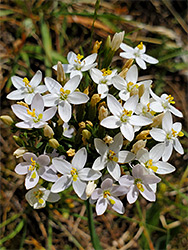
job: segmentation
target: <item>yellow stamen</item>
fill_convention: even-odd
[[[184,134],[181,130],[178,134],[179,137],[183,137],[184,135]]]
[[[78,54],[77,56],[78,61],[79,60],[80,60],[85,56]]]
[[[111,196],[110,192],[108,190],[103,192],[103,197],[106,198],[108,197],[106,196]]]
[[[31,174],[31,178],[35,179],[36,177],[36,172],[33,172],[32,176]]]
[[[27,104],[22,101],[16,103],[19,105],[24,106],[29,109],[28,104]]]
[[[154,166],[153,165],[152,159],[151,158],[148,162],[147,161],[145,165],[146,167],[152,169],[155,173],[157,171],[158,167]]]
[[[27,113],[33,117],[36,117],[35,110],[34,108],[33,111],[29,111],[31,110],[27,109]]]
[[[43,199],[39,199],[38,202],[41,204],[43,204],[44,200]]]
[[[136,184],[138,189],[142,192],[144,191],[143,185],[140,183],[138,183]]]
[[[175,104],[175,101],[173,101],[174,99],[175,98],[170,95],[165,98],[167,99],[169,103],[174,104]]]
[[[73,181],[76,181],[78,177],[77,170],[76,168],[72,167],[71,172],[72,178],[73,176]]]
[[[108,199],[113,206],[115,203],[115,201],[111,199]]]
[[[143,49],[143,43],[141,41],[139,45],[137,45],[137,48],[141,50]]]
[[[33,171],[35,169],[36,165],[36,160],[35,162],[31,156],[31,166],[29,166],[29,171]]]
[[[41,199],[43,195],[43,192],[41,190],[37,190],[39,191],[34,192],[34,194],[37,199]]]
[[[62,96],[67,95],[71,94],[70,93],[70,90],[64,90],[62,87],[60,90]]]
[[[131,111],[129,111],[125,109],[123,111],[123,115],[129,116],[130,117],[131,116],[133,111],[129,110]]]
[[[114,156],[117,154],[113,151],[111,150],[109,150],[109,151],[109,159],[115,162],[118,162],[118,158]]]
[[[171,132],[172,130],[172,136],[175,137],[177,132],[178,131],[175,131],[172,127]]]
[[[73,181],[77,181],[78,175],[73,175]]]
[[[93,47],[92,53],[98,53],[98,51],[101,45],[102,41],[98,42],[100,41],[96,41]]]
[[[106,76],[112,74],[112,72],[109,68],[108,70],[105,69],[100,70],[103,72],[103,76]]]
[[[30,83],[29,85],[29,81],[26,77],[23,79],[23,83],[24,82],[26,87],[31,87]]]

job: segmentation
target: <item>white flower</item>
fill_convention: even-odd
[[[90,74],[93,81],[97,84],[98,84],[97,88],[98,92],[101,96],[99,97],[102,99],[106,97],[108,93],[109,89],[108,85],[109,86],[112,85],[115,80],[118,81],[118,80],[120,77],[121,76],[117,76],[117,70],[105,70],[107,69],[100,70],[96,68],[92,68],[90,71]]]
[[[106,210],[108,205],[109,205],[117,212],[121,214],[123,214],[125,210],[122,203],[118,197],[117,199],[117,196],[121,196],[127,193],[128,189],[124,187],[117,185],[113,185],[113,183],[112,179],[108,178],[107,178],[102,182],[101,187],[102,188],[96,188],[92,194],[91,197],[92,200],[97,200],[96,207],[96,211],[97,215],[102,215]]]
[[[183,116],[182,112],[177,109],[173,106],[170,104],[175,104],[174,97],[170,96],[172,95],[162,94],[161,97],[159,97],[151,90],[150,91],[151,95],[155,101],[151,103],[150,108],[156,112],[164,112],[169,111],[176,116],[180,117],[184,117]]]
[[[137,82],[138,78],[138,69],[136,65],[132,65],[128,71],[127,72],[125,80],[121,81],[117,78],[114,79],[114,85],[119,91],[120,89],[119,97],[123,100],[125,101],[129,99],[132,93],[134,94],[138,94],[138,87],[143,84],[146,85],[146,84],[150,84],[153,82],[150,80],[139,82]]]
[[[152,184],[159,183],[161,179],[153,174],[149,174],[145,167],[139,164],[138,164],[132,168],[132,176],[130,175],[125,175],[121,177],[120,177],[119,181],[120,185],[124,186],[124,187],[128,188],[127,199],[130,204],[134,203],[137,200],[139,193],[140,192],[144,198],[150,201],[155,201],[156,199],[155,193],[154,192],[150,186]]]
[[[55,202],[59,200],[60,198],[59,194],[52,193],[50,190],[48,190],[41,186],[37,186],[37,187],[30,190],[26,193],[25,197],[28,202],[34,209],[38,209],[42,208],[46,206],[46,201],[51,202]]]
[[[142,115],[151,119],[153,118],[156,112],[152,110],[150,106],[153,101],[153,99],[151,98],[149,98],[149,92],[147,91],[145,91],[142,96],[141,95],[140,101],[137,106],[135,112],[138,115]]]
[[[74,190],[79,197],[83,199],[86,199],[85,188],[86,190],[86,182],[91,180],[95,180],[101,177],[101,173],[92,169],[88,168],[84,168],[87,158],[87,152],[85,148],[84,147],[77,151],[77,152],[74,156],[71,163],[65,160],[59,158],[55,158],[51,161],[55,167],[57,171],[63,174],[53,185],[51,191],[55,193],[61,192],[62,191],[66,189],[72,184]]]
[[[28,105],[24,103],[20,104],[22,105],[16,104],[12,105],[11,107],[13,111],[17,117],[23,120],[22,122],[16,123],[16,126],[20,128],[30,129],[33,128],[40,128],[44,127],[47,123],[46,121],[50,120],[55,114],[57,110],[57,108],[55,107],[50,108],[44,111],[44,104],[43,97],[39,94],[37,93],[32,100],[31,107],[31,109],[29,109]]]
[[[67,137],[68,138],[72,138],[73,134],[75,130],[73,127],[68,125],[68,123],[64,122],[63,127],[63,136]]]
[[[120,167],[118,163],[122,163],[121,164],[130,162],[131,161],[135,158],[134,154],[128,151],[122,150],[124,151],[120,151],[123,145],[123,137],[120,132],[114,137],[114,141],[108,147],[104,141],[98,138],[94,138],[94,143],[96,150],[100,155],[94,162],[92,168],[92,169],[97,170],[101,170],[107,167],[107,169],[110,175],[116,180],[120,179],[121,172]]]
[[[136,60],[136,62],[142,69],[146,69],[146,63],[144,62],[147,62],[151,64],[155,64],[158,63],[158,60],[146,54],[145,53],[146,49],[145,44],[144,46],[142,42],[139,45],[134,48],[131,47],[123,43],[121,43],[120,48],[126,52],[121,52],[120,55],[122,57],[128,59],[132,58]]]
[[[44,80],[47,88],[50,93],[44,96],[44,102],[46,107],[50,107],[58,105],[58,112],[61,118],[64,122],[68,122],[71,118],[72,114],[72,109],[71,104],[81,104],[86,103],[89,99],[89,97],[85,94],[78,91],[75,91],[78,86],[80,82],[80,78],[79,76],[75,76],[69,80],[63,87],[55,80],[47,76]]]
[[[20,100],[24,99],[25,102],[30,105],[32,101],[32,100],[36,93],[43,93],[47,91],[46,86],[44,85],[39,85],[42,79],[42,72],[39,70],[38,70],[29,83],[29,80],[25,77],[26,78],[21,78],[17,76],[10,77],[15,88],[18,88],[7,95],[7,98],[11,100]]]
[[[168,174],[173,172],[174,170],[175,172],[175,167],[171,165],[172,164],[166,162],[160,161],[158,160],[162,157],[164,150],[164,146],[160,144],[156,144],[148,153],[148,150],[143,148],[138,151],[136,157],[140,164],[147,168],[149,173],[154,173],[154,172],[158,174]]]
[[[45,155],[40,155],[38,158],[35,154],[28,152],[23,155],[23,160],[24,158],[25,162],[20,163],[16,166],[15,171],[16,173],[20,175],[25,175],[26,173],[25,183],[26,189],[28,189],[32,188],[37,185],[37,184],[39,180],[39,176],[45,180],[55,182],[58,178],[56,174],[53,170],[53,169],[48,166],[50,162],[50,160],[49,156]]]
[[[97,63],[94,63],[97,57],[97,53],[94,53],[90,55],[85,58],[83,57],[85,56],[78,54],[77,56],[73,51],[69,52],[67,56],[68,64],[62,64],[63,68],[65,73],[70,73],[70,78],[72,78],[74,76],[79,75],[81,79],[83,75],[82,72],[84,72],[89,70],[97,65]],[[57,65],[56,65],[52,67],[54,68],[53,69],[57,70]]]
[[[175,122],[173,125],[172,117],[171,113],[169,111],[167,112],[166,112],[162,120],[162,129],[158,128],[152,128],[152,131],[151,129],[150,134],[154,140],[161,142],[163,142],[161,145],[162,147],[164,143],[164,151],[162,156],[162,160],[164,161],[168,161],[172,153],[173,149],[174,148],[179,154],[183,154],[184,152],[184,150],[178,139],[178,136],[181,136],[180,137],[184,135],[182,131],[181,133],[182,125],[180,122]]]
[[[109,94],[107,97],[107,104],[110,111],[113,115],[106,118],[101,121],[101,125],[107,128],[115,129],[116,128],[120,127],[120,130],[123,135],[127,140],[132,141],[134,138],[135,129],[138,129],[138,126],[144,126],[152,123],[152,120],[148,118],[147,117],[134,115],[135,110],[138,103],[138,96],[136,95],[131,97],[125,102],[123,106],[121,105],[115,97]]]

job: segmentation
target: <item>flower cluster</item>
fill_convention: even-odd
[[[44,84],[40,84],[42,80],[42,74],[39,70],[30,81],[26,78],[12,76],[12,82],[16,90],[8,94],[7,99],[19,101],[11,106],[13,113],[23,121],[15,122],[9,117],[3,115],[1,119],[12,127],[13,132],[20,131],[20,136],[13,136],[20,148],[13,153],[17,157],[23,157],[23,161],[15,167],[16,174],[25,175],[25,187],[29,190],[26,195],[26,200],[36,209],[44,207],[47,202],[57,202],[60,198],[60,193],[72,186],[75,193],[83,200],[89,199],[90,203],[96,203],[96,211],[97,215],[103,214],[109,204],[116,212],[124,214],[124,207],[119,196],[126,195],[127,201],[131,204],[137,200],[139,193],[147,200],[152,202],[156,200],[157,185],[161,180],[158,175],[172,173],[176,169],[168,161],[174,148],[179,154],[185,153],[177,137],[183,136],[181,122],[173,122],[172,115],[183,117],[182,113],[174,107],[175,101],[171,95],[163,94],[159,97],[152,90],[152,80],[139,81],[139,71],[135,61],[142,69],[146,69],[146,63],[157,64],[158,60],[145,54],[146,48],[142,42],[133,48],[123,43],[124,32],[121,32],[108,41],[103,49],[104,55],[98,53],[101,43],[97,41],[93,48],[92,54],[86,57],[69,51],[67,58],[68,64],[57,63],[53,68],[57,73],[57,80],[50,77],[44,77]],[[111,62],[114,54],[120,47],[123,51],[119,55],[127,60],[121,71],[112,67]],[[108,53],[108,59],[104,56]]]

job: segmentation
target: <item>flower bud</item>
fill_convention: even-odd
[[[141,131],[136,137],[136,140],[149,139],[151,139],[151,137],[146,137],[150,134],[150,130],[143,130],[145,131]]]
[[[111,48],[111,46],[112,44],[110,35],[108,35],[105,45],[107,48]]]
[[[58,141],[55,139],[53,138],[49,140],[49,145],[54,148],[57,149],[60,145]]]
[[[24,145],[23,140],[19,137],[15,135],[14,134],[13,138],[18,145],[22,147]]]
[[[140,149],[145,147],[146,145],[146,139],[145,141],[143,140],[138,140],[132,147],[131,152],[134,152],[132,153],[137,154],[138,150],[140,150]]]
[[[67,155],[71,157],[75,155],[75,149],[70,148],[67,152],[66,150]]]
[[[114,142],[113,138],[111,136],[107,135],[103,138],[103,140],[107,145],[107,143],[110,144]]]
[[[63,86],[66,80],[65,73],[61,62],[58,61],[57,68],[57,81],[61,83]]]
[[[105,118],[108,116],[108,109],[103,106],[102,105],[99,109],[99,113],[98,118],[100,122]]]
[[[139,98],[144,94],[145,88],[144,84],[141,84],[138,89],[139,91]]]
[[[98,53],[98,51],[102,43],[102,41],[98,42],[100,41],[95,41],[95,43],[92,50],[92,53]]]
[[[3,123],[10,126],[11,124],[12,126],[13,120],[10,116],[6,115],[2,115],[1,117],[0,115],[0,119],[4,122]]]
[[[113,51],[115,51],[119,49],[121,43],[122,43],[124,37],[124,33],[126,32],[122,31],[124,32],[115,33],[115,35],[113,37],[111,44],[111,46],[110,46]]]
[[[150,126],[153,127],[157,127],[161,125],[164,114],[165,113],[162,113],[158,115],[154,117],[153,116],[153,120],[152,118],[153,122]]]
[[[86,187],[86,194],[87,198],[89,198],[95,189],[97,185],[93,182],[95,181],[89,181]]]
[[[122,76],[120,77],[125,78],[128,70],[128,68],[126,68],[122,70],[119,74],[119,76]]]
[[[93,127],[93,123],[91,121],[87,120],[86,121],[86,125],[90,126],[88,127]]]
[[[81,121],[83,122],[81,122],[78,124],[81,129],[84,129],[86,126],[85,122]]]
[[[28,151],[25,147],[21,147],[17,149],[16,149],[13,154],[16,158],[19,158],[23,156],[23,154],[27,152]]]
[[[128,69],[131,67],[134,61],[134,59],[130,58],[132,59],[127,60],[122,69],[123,70],[127,68]]]
[[[44,136],[50,138],[52,138],[54,134],[53,130],[50,126],[46,124],[44,127]]]
[[[91,106],[94,107],[95,107],[98,102],[100,102],[101,99],[99,94],[94,94],[91,98]]]
[[[87,95],[89,95],[89,85],[84,91],[83,93]]]
[[[64,122],[60,117],[57,122],[58,126],[60,126],[64,124]]]
[[[91,136],[91,132],[86,129],[85,128],[82,132],[82,136],[83,138],[88,140]]]

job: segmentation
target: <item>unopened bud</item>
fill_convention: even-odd
[[[111,49],[114,51],[118,50],[120,46],[121,42],[122,43],[124,37],[124,33],[126,32],[122,31],[124,32],[115,33],[115,34],[112,39],[111,45]]]
[[[132,147],[131,152],[134,152],[132,153],[137,154],[138,150],[140,150],[140,149],[145,147],[146,145],[146,139],[145,141],[143,140],[138,140]]]
[[[143,95],[145,91],[145,87],[144,84],[141,84],[138,89],[139,91],[139,98]]]
[[[15,141],[19,146],[23,146],[24,145],[23,140],[19,137],[14,135],[13,138]]]
[[[87,120],[86,121],[86,125],[88,125],[92,127],[93,127],[93,123],[91,121]]]
[[[91,98],[91,106],[94,107],[95,107],[98,102],[100,102],[101,99],[99,94],[94,94]]]
[[[143,130],[145,131],[141,131],[136,137],[136,140],[151,139],[151,137],[146,137],[150,134],[150,130]]]
[[[95,181],[89,181],[86,187],[86,195],[88,199],[90,196],[91,196],[97,185],[93,182]]]
[[[66,80],[65,73],[61,62],[58,61],[57,68],[57,81],[61,83],[63,86]]]
[[[123,70],[127,68],[128,69],[131,67],[134,61],[134,59],[130,58],[132,59],[127,60],[122,69]]]
[[[152,118],[153,122],[150,126],[153,127],[157,127],[161,125],[164,114],[165,113],[162,113],[158,115],[154,117],[153,116],[153,120]]]
[[[88,140],[91,136],[91,132],[86,129],[85,128],[82,132],[82,136],[83,138]]]
[[[50,126],[46,124],[44,127],[44,136],[50,138],[52,138],[54,134],[53,130]]]
[[[95,41],[95,43],[93,47],[92,53],[98,53],[98,51],[102,43],[102,41],[98,42],[100,41]]]
[[[2,115],[1,117],[0,115],[0,119],[4,122],[3,123],[10,126],[10,124],[11,126],[13,122],[14,122],[12,118],[10,116],[6,115]]]
[[[128,68],[126,68],[122,70],[119,74],[119,76],[122,76],[120,77],[125,78],[128,70]]]
[[[78,124],[81,129],[84,129],[86,126],[85,122],[81,121],[83,122],[81,122]]]
[[[105,46],[108,48],[112,48],[111,47],[112,44],[110,35],[109,34],[106,40]]]
[[[64,124],[64,122],[60,117],[57,122],[58,126],[60,126]]]
[[[57,149],[60,145],[58,141],[55,139],[53,138],[49,140],[49,145],[54,148]]]
[[[25,147],[21,147],[17,149],[16,149],[13,154],[16,158],[19,158],[23,156],[23,154],[27,152],[28,151]]]
[[[71,157],[75,155],[75,149],[70,148],[67,152],[66,150],[67,155]]]
[[[89,95],[89,85],[84,91],[83,93],[87,95]]]
[[[133,88],[131,91],[130,96],[137,95],[138,95],[139,92],[137,88]]]
[[[103,140],[107,145],[107,143],[110,144],[114,142],[113,138],[111,136],[107,135],[103,138]]]
[[[99,113],[98,118],[100,122],[105,118],[108,116],[108,109],[103,106],[102,105],[99,109]]]

